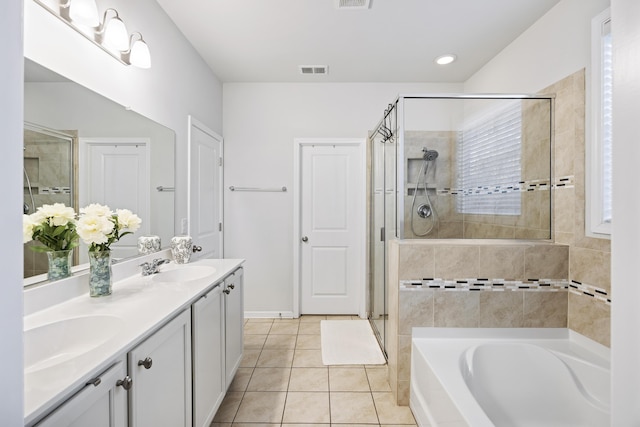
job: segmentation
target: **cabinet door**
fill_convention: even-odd
[[[226,377],[226,388],[228,389],[239,366],[242,358],[243,350],[243,327],[244,317],[243,294],[243,271],[241,267],[225,280],[225,355]]]
[[[116,385],[117,381],[126,377],[126,365],[123,359],[96,378],[91,379],[83,389],[68,400],[39,423],[37,427],[127,427],[127,392],[121,387]]]
[[[193,369],[193,409],[194,427],[205,427],[210,425],[225,395],[226,388],[225,377],[224,349],[225,345],[224,336],[224,301],[222,297],[222,285],[220,284],[192,305]]]
[[[170,426],[174,427],[191,426],[192,415],[191,394],[191,320],[190,309],[187,309],[147,339],[128,354],[129,374],[133,382],[129,395],[130,427]]]

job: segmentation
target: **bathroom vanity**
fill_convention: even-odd
[[[158,274],[143,276],[137,272],[114,282],[112,295],[100,298],[89,298],[88,292],[28,313],[24,318],[25,340],[25,426],[32,426],[198,426],[209,426],[239,366],[242,356],[243,328],[243,260],[219,260],[207,259],[183,265],[170,264],[162,266]],[[25,297],[26,306],[34,303]]]

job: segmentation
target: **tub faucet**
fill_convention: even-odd
[[[141,272],[142,276],[146,276],[154,274],[159,273],[159,266],[166,263],[168,263],[171,261],[168,259],[153,259],[153,262],[145,262],[139,266],[143,268]]]

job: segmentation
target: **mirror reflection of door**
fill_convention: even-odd
[[[83,184],[80,190],[80,208],[92,203],[97,203],[109,206],[112,210],[121,209],[129,209],[142,219],[141,228],[133,235],[128,235],[111,245],[112,255],[114,259],[126,258],[137,254],[137,236],[149,234],[150,214],[149,140],[145,138],[80,138],[80,156],[83,161],[80,162],[80,180]],[[80,250],[81,262],[88,262],[86,250]]]

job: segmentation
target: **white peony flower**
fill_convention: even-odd
[[[48,205],[46,204],[38,208],[37,213],[39,213],[42,217],[46,218],[51,226],[64,226],[73,221],[75,217],[75,213],[72,207],[67,207],[61,203],[55,203],[52,205]]]
[[[34,228],[37,224],[33,222],[33,221],[30,215],[23,215],[23,243],[26,243],[32,240],[33,236],[33,232]]]
[[[134,233],[140,226],[142,221],[137,215],[133,214],[130,210],[126,209],[117,209],[116,213],[118,220],[119,230],[127,229]]]
[[[113,213],[109,207],[105,205],[102,205],[95,203],[80,209],[80,213],[84,215],[95,216],[100,216],[109,217],[113,215]]]
[[[110,216],[95,215],[91,215],[84,213],[80,218],[77,223],[76,229],[78,234],[87,245],[95,244],[100,244],[107,243],[109,235],[113,232],[115,225],[110,219]]]
[[[42,211],[40,207],[35,212],[30,215],[29,216],[32,223],[36,225],[39,225],[44,223],[47,222],[47,217],[44,211]]]

